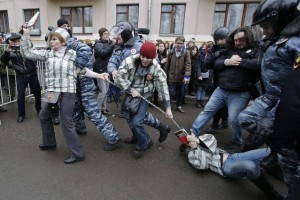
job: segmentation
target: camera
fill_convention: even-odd
[[[10,46],[10,49],[15,52],[20,51],[20,46]]]

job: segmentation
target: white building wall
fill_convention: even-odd
[[[215,3],[230,2],[237,2],[236,0],[156,0],[0,0],[0,6],[1,10],[7,10],[8,12],[10,31],[17,32],[24,22],[24,14],[23,9],[40,9],[41,30],[42,34],[41,36],[33,36],[32,39],[38,45],[43,46],[44,42],[44,36],[48,33],[47,26],[56,26],[57,19],[59,19],[61,15],[61,7],[92,6],[93,8],[93,34],[79,35],[81,34],[76,35],[77,38],[82,39],[86,39],[88,38],[94,40],[98,38],[98,28],[105,27],[109,29],[116,23],[116,4],[139,4],[139,16],[138,25],[142,28],[151,27],[150,34],[148,38],[150,40],[155,40],[159,38],[165,41],[174,41],[176,36],[159,35],[160,24],[161,4],[164,3],[185,3],[186,5],[184,25],[184,37],[188,40],[193,37],[197,39],[197,43],[212,40],[211,34]],[[151,9],[151,14],[150,23],[149,25],[148,13],[148,9]],[[251,0],[240,0],[239,2],[254,2]],[[151,2],[151,6],[149,8],[149,2]]]

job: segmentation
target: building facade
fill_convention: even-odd
[[[98,38],[98,29],[102,27],[110,28],[119,21],[128,21],[132,23],[135,28],[150,28],[150,33],[147,37],[148,40],[152,40],[161,39],[165,41],[174,41],[175,37],[182,34],[186,39],[195,38],[197,43],[212,40],[211,33],[219,26],[227,26],[231,31],[240,26],[250,25],[252,20],[252,15],[261,0],[156,0],[0,0],[0,33],[17,32],[23,24],[31,18],[36,12],[40,12],[39,18],[33,28],[31,33],[34,43],[41,46],[44,46],[44,38],[48,31],[49,26],[55,27],[57,21],[61,16],[71,22],[72,30],[75,36],[80,39],[90,39],[94,40]]]

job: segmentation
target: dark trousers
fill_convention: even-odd
[[[40,86],[37,75],[32,75],[34,76],[26,77],[18,76],[16,77],[17,83],[17,89],[18,95],[17,99],[18,109],[18,115],[21,116],[25,117],[25,93],[27,85],[29,84],[31,91],[33,94],[35,98],[35,107],[38,112],[41,108],[41,91]]]
[[[182,82],[168,82],[169,90],[170,95],[172,98],[176,96],[176,107],[181,107],[183,103],[183,101],[185,94],[185,89],[186,85]]]
[[[59,98],[58,102],[60,109],[60,121],[61,121],[60,125],[68,147],[72,155],[76,157],[80,157],[84,156],[84,151],[78,136],[76,135],[75,127],[72,116],[73,114],[75,104],[76,94],[74,93],[61,93],[61,97]],[[51,110],[48,103],[45,103],[39,115],[42,130],[43,138],[43,144],[47,146],[48,145],[56,145],[55,131],[54,128],[51,117],[53,110]]]

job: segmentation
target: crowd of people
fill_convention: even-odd
[[[237,179],[248,178],[267,195],[269,199],[297,199],[300,173],[300,160],[299,113],[300,103],[298,99],[300,56],[300,0],[293,0],[286,2],[279,0],[264,0],[254,12],[252,26],[238,28],[232,32],[226,27],[219,27],[213,34],[213,41],[206,41],[198,48],[194,37],[187,42],[183,36],[179,36],[170,44],[159,39],[154,42],[145,42],[136,34],[133,26],[128,22],[119,22],[109,31],[104,26],[98,30],[99,38],[92,46],[90,41],[82,42],[73,37],[69,22],[63,18],[57,20],[57,27],[48,35],[47,42],[48,46],[46,50],[36,50],[30,40],[30,26],[24,24],[20,33],[7,34],[5,40],[7,47],[1,54],[1,67],[9,66],[16,71],[18,113],[17,122],[22,123],[25,119],[25,90],[28,83],[35,98],[35,109],[39,115],[43,140],[39,146],[40,150],[56,150],[54,126],[59,124],[71,154],[64,161],[67,165],[85,160],[84,149],[77,135],[83,135],[87,133],[84,116],[88,117],[107,141],[104,150],[112,151],[118,148],[123,142],[118,132],[106,116],[110,115],[108,104],[113,100],[118,102],[123,94],[124,101],[118,117],[125,118],[132,133],[132,137],[124,138],[125,144],[135,144],[134,157],[140,159],[153,143],[143,124],[147,124],[160,132],[158,142],[163,143],[172,129],[148,111],[150,102],[159,107],[164,106],[166,117],[173,119],[173,111],[184,114],[185,98],[187,94],[195,96],[195,106],[202,109],[195,121],[191,122],[190,133],[186,133],[187,142],[180,146],[180,151],[186,153],[190,164],[197,169],[208,169],[223,176]],[[287,197],[276,191],[263,172],[267,171],[276,176],[282,176],[289,189]],[[227,129],[229,126],[232,133],[225,150],[219,149],[213,133],[217,129]],[[45,70],[46,94],[42,99],[35,64],[37,60],[43,61],[47,64]],[[213,117],[212,123],[206,132],[202,130]],[[243,129],[249,133],[244,144],[243,137]],[[173,99],[177,107],[172,111],[171,105]],[[4,108],[0,107],[0,112],[7,112]],[[210,89],[210,96],[205,92]],[[267,144],[268,148],[260,148]]]

